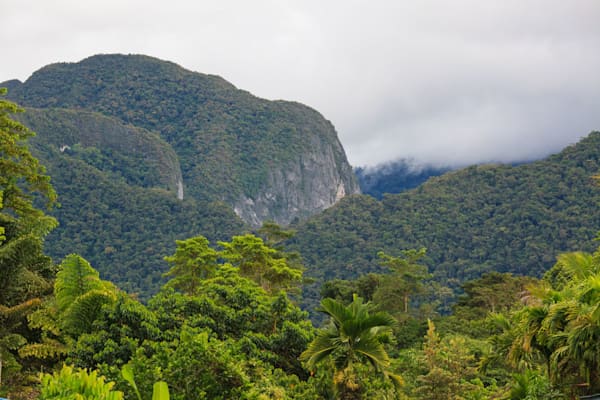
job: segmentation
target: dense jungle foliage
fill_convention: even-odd
[[[46,239],[46,252],[57,261],[73,252],[80,254],[96,266],[104,278],[112,281],[128,292],[137,294],[145,301],[165,283],[161,276],[168,269],[163,257],[174,250],[175,239],[182,239],[202,233],[212,240],[224,240],[247,229],[230,207],[220,202],[205,202],[186,197],[181,201],[177,199],[177,180],[181,178],[177,157],[168,144],[153,134],[99,114],[81,111],[29,109],[18,117],[39,134],[31,140],[31,150],[46,166],[60,199],[60,206],[49,212],[61,223]]]
[[[295,226],[297,234],[289,246],[303,255],[308,274],[319,282],[336,278],[353,279],[366,273],[383,271],[376,254],[381,250],[392,255],[403,249],[427,248],[427,255],[423,261],[437,281],[455,291],[460,291],[460,284],[492,270],[539,277],[555,263],[556,253],[579,250],[592,251],[600,220],[600,189],[594,179],[600,170],[600,132],[593,132],[579,142],[544,160],[518,166],[500,165],[473,166],[432,178],[418,188],[398,194],[385,195],[381,201],[365,195],[349,196],[321,214]]]
[[[506,247],[524,240],[551,252],[561,238],[567,247],[590,250],[545,254],[551,267],[517,271],[536,273],[537,277],[513,274],[495,266],[491,252],[476,246],[467,249],[493,261],[478,270],[436,269],[428,265],[436,259],[419,241],[418,246],[375,249],[371,257],[379,272],[355,269],[353,279],[323,279],[318,310],[324,317],[322,325],[316,328],[298,304],[304,278],[300,255],[286,247],[293,233],[269,222],[254,234],[234,234],[224,239],[210,239],[197,233],[177,241],[164,255],[168,268],[159,291],[145,303],[105,278],[73,247],[57,266],[44,252],[44,242],[58,224],[49,214],[57,204],[57,195],[44,168],[30,152],[27,140],[35,135],[14,117],[21,109],[3,98],[0,90],[0,353],[0,395],[14,400],[47,399],[286,399],[574,399],[600,391],[600,249],[595,250],[586,236],[578,242],[575,235],[593,229],[586,224],[597,220],[596,206],[598,192],[593,184],[600,133],[592,133],[588,138],[543,162],[533,164],[521,175],[505,167],[475,167],[440,178],[438,187],[435,180],[414,191],[412,204],[409,195],[377,201],[367,196],[350,198],[323,218],[366,200],[374,205],[370,214],[391,225],[394,214],[386,219],[383,211],[397,200],[432,225],[437,222],[417,206],[429,198],[440,214],[456,218],[456,229],[466,228],[457,209],[487,209],[489,235],[497,234],[492,223],[505,222]],[[110,179],[76,155],[62,158],[56,181],[77,182],[76,174],[90,174],[99,183],[95,192],[77,205],[81,212],[112,212],[94,201],[119,180]],[[129,204],[120,216],[125,222],[143,218],[133,209],[137,201],[149,201],[147,189],[169,197],[175,205],[186,206],[166,190],[133,187],[113,207]],[[491,202],[498,187],[506,191],[515,186],[532,192],[517,205]],[[175,206],[141,220],[159,237],[156,215],[179,215]],[[534,238],[532,225],[540,229],[553,223],[559,227],[557,239],[550,233]],[[462,293],[452,305],[450,301],[452,278]],[[369,222],[356,217],[356,232],[367,232]],[[536,178],[546,168],[554,178],[544,184]],[[123,246],[135,246],[135,238],[120,234]],[[332,250],[330,239],[314,239],[327,250]],[[205,218],[214,218],[215,232],[220,219],[204,208]],[[561,205],[568,219],[550,207],[551,203]],[[507,223],[521,218],[522,232]],[[83,247],[93,242],[91,233],[80,240]],[[341,215],[350,220],[358,206]],[[470,184],[455,178],[474,176]],[[101,229],[93,226],[88,229],[101,236]],[[181,222],[171,218],[165,225]],[[127,270],[115,264],[115,271]]]

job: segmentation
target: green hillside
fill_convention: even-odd
[[[358,191],[357,183],[332,125],[317,112],[299,103],[263,100],[237,88],[220,77],[188,71],[175,64],[146,56],[128,55],[97,55],[76,63],[60,63],[47,66],[37,71],[24,83],[9,82],[9,97],[26,107],[84,109],[118,118],[126,123],[155,132],[173,147],[180,161],[186,194],[200,200],[220,200],[233,205],[242,198],[256,199],[259,193],[269,189],[269,173],[273,170],[285,169],[316,148],[332,149],[334,167],[341,175],[348,194]]]
[[[32,151],[46,167],[59,196],[60,207],[50,212],[61,224],[46,239],[46,250],[56,261],[73,252],[85,257],[96,266],[104,278],[113,281],[122,288],[145,298],[156,292],[163,282],[162,274],[168,269],[163,257],[174,252],[175,240],[202,234],[214,240],[222,240],[244,231],[244,224],[227,205],[217,202],[198,201],[187,197],[182,201],[177,198],[177,181],[181,176],[176,155],[168,144],[151,132],[123,124],[118,120],[96,113],[58,109],[29,109],[18,118],[38,134],[30,140]]]
[[[380,201],[366,195],[352,196],[344,199],[335,206],[297,226],[298,233],[292,245],[304,255],[309,274],[321,280],[336,278],[352,278],[368,272],[381,270],[377,258],[378,250],[394,255],[405,249],[427,247],[427,265],[438,280],[454,288],[460,283],[490,271],[510,272],[527,275],[539,276],[554,264],[556,254],[573,250],[593,250],[595,235],[600,228],[600,190],[592,177],[600,172],[600,132],[593,132],[585,139],[544,160],[520,166],[494,165],[474,166],[431,179],[416,189],[399,194],[387,195]]]
[[[141,128],[123,124],[119,120],[96,113],[79,110],[57,109],[29,109],[18,118],[39,135],[32,141],[33,152],[47,164],[52,162],[50,155],[57,150],[70,156],[85,162],[114,178],[135,186],[163,188],[177,194],[182,178],[178,158],[172,148],[157,135]]]
[[[202,234],[214,240],[221,240],[244,231],[244,224],[226,204],[215,202],[201,202],[190,199],[178,200],[171,192],[154,188],[149,189],[132,186],[110,179],[103,173],[80,160],[55,154],[55,160],[46,167],[58,192],[61,207],[51,212],[61,223],[46,239],[46,252],[56,260],[60,260],[66,255],[74,252],[83,256],[96,266],[104,278],[112,281],[122,288],[146,298],[157,291],[163,281],[160,276],[167,270],[167,263],[163,260],[164,256],[172,253],[175,246],[175,240]]]

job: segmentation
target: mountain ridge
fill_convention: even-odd
[[[595,247],[594,239],[600,227],[600,189],[593,178],[600,172],[600,132],[592,132],[582,140],[543,160],[521,165],[490,165],[472,166],[431,178],[418,187],[398,194],[385,194],[380,202],[369,195],[349,196],[324,212],[294,226],[298,235],[288,244],[304,256],[308,274],[321,281],[334,278],[351,279],[369,272],[383,272],[377,254],[380,250],[396,256],[401,250],[425,247],[428,251],[424,261],[437,280],[455,289],[463,282],[493,271],[539,276],[554,264],[556,254],[577,250],[592,251]]]

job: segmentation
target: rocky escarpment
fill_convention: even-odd
[[[310,150],[299,155],[293,160],[269,171],[267,182],[255,198],[243,196],[235,203],[234,210],[240,217],[252,225],[257,226],[267,219],[271,219],[284,226],[297,219],[304,219],[331,206],[345,196],[351,194],[359,193],[360,191],[351,169],[345,160],[343,149],[339,143],[331,143],[318,136],[313,136],[310,142]]]
[[[333,204],[343,195],[358,192],[359,188],[333,126],[316,111],[298,103],[265,100],[237,88],[220,77],[188,71],[172,63],[141,55],[97,55],[76,63],[60,63],[47,66],[37,71],[24,83],[10,81],[9,97],[27,107],[44,108],[64,108],[97,112],[136,127],[157,133],[175,152],[181,166],[185,196],[201,201],[222,201],[231,206],[246,221],[255,226],[266,220],[273,220],[282,224],[311,215]],[[180,193],[181,184],[175,190]]]

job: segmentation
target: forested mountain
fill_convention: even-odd
[[[368,194],[378,199],[382,198],[384,194],[388,193],[393,194],[402,192],[417,187],[431,177],[438,176],[450,171],[450,167],[418,166],[407,160],[402,159],[400,160],[391,162],[376,166],[371,168],[359,167],[355,169],[362,194]]]
[[[46,167],[59,196],[61,206],[51,212],[61,223],[46,239],[46,250],[56,261],[75,251],[96,265],[103,277],[144,298],[157,291],[163,281],[161,277],[167,267],[163,257],[173,251],[176,239],[183,239],[201,233],[213,240],[223,240],[248,229],[227,205],[221,202],[196,200],[192,198],[178,199],[176,195],[181,176],[177,157],[171,147],[156,135],[143,129],[124,124],[117,119],[81,110],[45,109],[28,109],[18,117],[38,135],[30,140],[32,151]]]
[[[58,63],[41,68],[22,84],[13,80],[0,85],[9,87],[8,97],[27,107],[88,110],[120,119],[124,123],[155,132],[174,149],[181,165],[184,195],[203,201],[222,201],[231,206],[242,219],[255,226],[268,218],[285,224],[296,218],[304,218],[328,207],[347,194],[357,193],[359,188],[333,126],[317,112],[299,103],[263,100],[237,88],[220,77],[188,71],[172,63],[144,56],[130,55],[97,55],[76,63]]]
[[[600,189],[593,178],[600,170],[600,132],[593,132],[583,140],[544,160],[518,166],[500,165],[473,166],[430,179],[418,188],[400,194],[386,195],[379,201],[370,196],[362,195],[348,197],[335,206],[297,226],[298,233],[292,244],[304,257],[310,274],[320,282],[335,278],[353,278],[371,271],[382,271],[377,255],[380,250],[393,255],[405,249],[427,247],[426,265],[438,280],[452,287],[489,271],[510,272],[538,277],[553,264],[557,253],[573,250],[591,250],[600,225]]]
[[[598,225],[600,131],[544,161],[521,166],[477,166],[446,174],[405,193],[385,196],[380,202],[370,196],[352,195],[318,217],[297,225],[300,234],[285,247],[283,242],[294,233],[269,222],[254,234],[231,234],[248,229],[226,203],[181,197],[179,158],[172,146],[151,132],[98,113],[68,109],[31,109],[17,121],[19,107],[3,98],[5,90],[0,91],[0,396],[17,400],[83,398],[90,400],[157,399],[256,399],[349,400],[399,398],[408,400],[485,399],[535,400],[589,398],[600,390],[600,251],[560,253],[566,249],[590,249]],[[301,249],[314,277],[358,277],[352,280],[329,280],[323,287],[319,309],[327,319],[318,330],[294,301],[304,280],[299,255],[289,248]],[[170,267],[158,292],[143,304],[130,290],[158,288],[160,275],[159,253]],[[104,276],[120,282],[121,288],[103,279],[88,261],[75,253],[90,254],[104,264]],[[451,288],[463,291],[448,316],[440,312]],[[57,196],[44,167],[29,150],[39,153],[61,194],[62,208],[55,210]],[[58,264],[45,254],[44,244],[67,256]],[[539,275],[552,263],[541,279],[498,271]],[[37,138],[21,121],[39,129]],[[60,217],[62,229],[46,210]],[[379,266],[382,273],[365,273]]]

